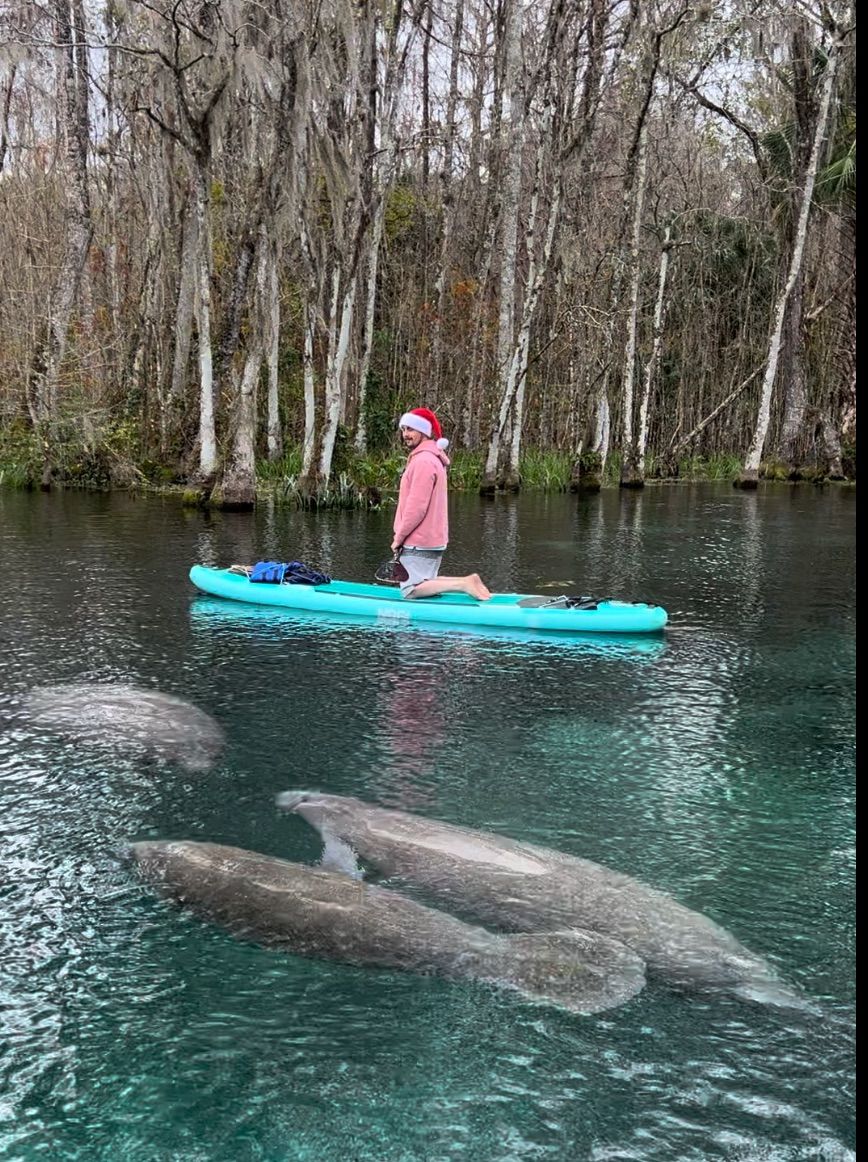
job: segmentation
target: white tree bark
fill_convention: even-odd
[[[209,218],[209,190],[210,180],[207,171],[198,170],[195,181],[196,246],[196,285],[195,308],[197,326],[199,369],[199,456],[198,473],[205,478],[212,476],[217,467],[217,449],[214,408],[213,361],[211,333],[211,242]]]
[[[58,379],[66,351],[70,324],[81,290],[82,278],[92,235],[91,211],[87,169],[89,130],[87,56],[81,0],[55,0],[54,10],[58,48],[58,94],[60,113],[60,129],[64,146],[66,203],[64,213],[64,250],[48,308],[47,337],[38,363],[41,369],[36,381],[36,410],[40,420],[47,422],[54,418],[57,406]]]
[[[548,132],[550,125],[550,116],[544,119],[537,161],[537,172],[528,232],[528,251],[530,257],[527,288],[522,309],[522,315],[511,374],[512,388],[514,394],[513,421],[507,469],[507,481],[510,487],[517,485],[529,357],[530,335],[538,304],[551,259],[560,212],[562,186],[558,176],[555,181],[541,254],[537,257],[535,239],[536,221],[538,217],[539,190],[542,181],[543,155],[549,148]]]
[[[304,433],[302,451],[301,478],[306,479],[310,478],[314,464],[316,440],[316,401],[315,390],[314,345],[316,330],[316,303],[309,299],[305,305],[304,318],[303,365],[304,403]]]
[[[161,410],[161,448],[165,451],[173,417],[179,403],[183,399],[190,353],[197,286],[197,274],[198,252],[196,194],[190,198],[184,214],[174,324],[174,346],[172,372],[168,395],[165,405]]]
[[[667,222],[664,231],[658,274],[658,284],[653,323],[652,348],[646,365],[644,381],[639,410],[639,427],[637,439],[637,458],[640,469],[643,464],[647,446],[649,401],[660,358],[662,339],[666,287],[671,246],[672,224]]]
[[[373,342],[379,260],[379,254],[383,233],[385,214],[385,198],[381,198],[376,210],[371,238],[367,278],[367,287],[365,311],[363,323],[362,345],[359,365],[358,414],[354,445],[358,454],[364,454],[367,448],[366,410],[367,390],[367,380],[369,375]]]
[[[599,474],[603,475],[610,448],[611,428],[611,416],[608,398],[605,392],[601,391],[597,397],[595,410],[594,431],[590,449],[599,456],[601,461]]]
[[[810,158],[807,167],[787,279],[776,301],[773,326],[770,335],[767,359],[754,435],[743,468],[741,483],[748,485],[756,483],[769,426],[772,392],[777,371],[783,326],[788,300],[802,267],[810,210],[823,142],[826,134],[840,46],[837,40],[832,44],[826,60],[826,67]]]
[[[334,448],[343,400],[343,383],[344,369],[350,344],[357,284],[357,275],[352,273],[340,303],[340,313],[336,310],[342,271],[336,262],[333,278],[333,295],[332,302],[335,309],[331,319],[329,347],[324,388],[325,409],[318,472],[320,484],[324,486],[330,478]]]
[[[219,487],[221,505],[232,508],[251,508],[255,501],[255,471],[256,405],[257,387],[265,354],[265,317],[269,308],[267,295],[270,261],[270,246],[265,231],[261,229],[256,243],[254,292],[249,321],[249,335],[242,374],[238,388],[235,410],[232,448],[228,464]]]
[[[647,121],[640,128],[637,152],[633,197],[633,209],[630,248],[630,277],[628,295],[629,304],[622,381],[622,436],[625,462],[632,461],[635,452],[633,430],[634,388],[637,342],[638,308],[641,277],[640,242],[647,181]]]
[[[266,428],[267,458],[271,461],[278,460],[283,454],[283,435],[281,427],[279,409],[279,347],[280,325],[280,294],[278,272],[280,254],[278,242],[263,238],[261,245],[266,256],[265,297],[263,316],[263,333],[267,374],[267,395]]]
[[[371,158],[368,164],[373,167],[370,179],[370,223],[368,245],[368,280],[358,378],[357,407],[357,423],[354,444],[358,453],[365,453],[367,446],[366,417],[367,382],[372,352],[380,250],[384,230],[387,195],[392,186],[396,168],[398,144],[396,132],[396,122],[404,84],[407,61],[418,31],[422,9],[415,11],[408,34],[399,42],[401,7],[395,9],[389,32],[385,34],[379,10],[375,5],[373,35],[375,47],[380,44],[383,58],[383,75],[380,97],[371,129],[371,141],[379,140],[375,158]],[[431,12],[428,8],[429,32]],[[372,69],[378,70],[375,61]],[[430,39],[426,39],[426,50]]]
[[[505,61],[501,131],[505,160],[500,220],[501,266],[499,285],[498,335],[495,360],[499,395],[502,402],[510,393],[509,381],[515,346],[515,291],[516,279],[519,205],[525,112],[523,67],[521,49],[522,27],[522,0],[505,0]],[[501,441],[507,417],[502,403],[490,433],[483,477],[483,486],[490,488],[495,484],[500,454]]]
[[[453,172],[456,125],[456,114],[459,94],[458,89],[459,66],[464,24],[464,0],[456,0],[453,21],[453,28],[450,52],[449,84],[444,121],[443,138],[443,157],[439,175],[441,216],[441,233],[437,274],[435,280],[435,289],[437,297],[437,314],[435,319],[432,341],[432,352],[435,380],[440,381],[443,368],[443,332],[446,315],[450,260],[455,216],[455,199],[453,187]]]

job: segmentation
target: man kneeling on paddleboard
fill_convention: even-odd
[[[425,598],[452,592],[461,592],[480,600],[487,600],[492,594],[476,572],[460,577],[441,577],[437,575],[448,542],[447,482],[446,471],[450,461],[443,451],[448,445],[435,414],[427,408],[415,408],[401,416],[399,427],[402,440],[408,451],[407,465],[401,477],[398,502],[393,529],[392,549],[407,572],[407,579],[401,582],[401,596],[408,598]]]

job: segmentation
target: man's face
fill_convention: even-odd
[[[422,433],[414,429],[403,426],[400,429],[400,433],[403,444],[410,452],[420,444],[425,437]]]

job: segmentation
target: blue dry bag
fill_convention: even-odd
[[[284,579],[286,569],[286,565],[273,561],[260,561],[253,565],[249,574],[249,580],[252,582],[258,582],[280,584]]]
[[[248,576],[251,582],[276,584],[289,583],[315,585],[328,584],[332,580],[329,575],[313,569],[300,561],[294,561],[287,563],[282,563],[274,561],[260,561],[253,565]]]

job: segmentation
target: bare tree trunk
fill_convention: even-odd
[[[620,486],[628,488],[644,487],[644,462],[634,432],[634,387],[637,351],[638,308],[641,278],[640,241],[647,186],[648,148],[648,121],[653,100],[664,40],[687,18],[691,11],[686,5],[679,10],[671,10],[671,23],[664,27],[649,28],[641,62],[642,80],[640,91],[640,105],[633,142],[627,157],[627,173],[633,178],[626,186],[632,189],[632,225],[630,247],[629,307],[622,379],[622,419],[623,441]]]
[[[787,278],[776,304],[773,327],[770,335],[766,367],[753,439],[740,476],[735,484],[742,488],[757,488],[759,469],[769,425],[772,393],[777,371],[783,325],[789,297],[801,272],[811,204],[823,141],[826,133],[840,46],[837,38],[833,43],[827,56],[825,73],[810,158],[806,172],[793,248]]]
[[[506,469],[501,484],[505,489],[516,490],[519,486],[519,466],[525,397],[529,359],[530,335],[542,289],[549,268],[560,211],[562,188],[560,178],[556,177],[540,256],[536,255],[535,232],[542,172],[543,153],[549,149],[548,131],[550,119],[544,117],[537,163],[537,174],[530,217],[527,242],[530,259],[527,290],[525,296],[510,381],[514,395],[512,432]]]
[[[59,98],[62,131],[65,149],[66,192],[64,254],[56,277],[49,307],[46,337],[34,367],[36,411],[41,427],[50,424],[56,417],[59,375],[66,351],[70,324],[81,290],[82,277],[92,235],[91,213],[87,171],[89,124],[84,26],[81,0],[54,0],[56,33],[60,47]],[[42,441],[45,454],[42,483],[44,488],[50,486],[52,467],[48,442],[43,433]]]
[[[501,401],[509,395],[509,379],[514,349],[518,217],[525,115],[523,66],[521,57],[522,11],[520,0],[505,0],[505,67],[501,132],[505,158],[500,227],[501,251],[501,268],[499,284],[499,316],[496,355],[496,372]],[[480,491],[489,494],[496,488],[501,443],[507,418],[503,403],[492,424]]]
[[[635,368],[636,362],[639,295],[641,278],[640,243],[647,179],[647,121],[639,129],[633,198],[633,211],[630,253],[629,309],[622,379],[622,426],[623,456],[620,482],[622,487],[641,487],[644,483],[643,469],[634,437],[633,421]]]
[[[456,128],[456,112],[458,105],[458,80],[464,16],[464,0],[456,0],[450,55],[449,84],[444,123],[443,157],[440,173],[440,208],[441,220],[439,262],[435,285],[437,297],[437,308],[432,337],[432,348],[435,386],[439,389],[442,380],[444,356],[443,332],[446,313],[452,239],[455,215],[455,196],[453,186],[454,149]]]
[[[364,453],[367,448],[366,416],[367,382],[372,352],[380,250],[384,229],[387,197],[393,183],[397,157],[396,123],[409,51],[414,41],[421,13],[417,9],[403,44],[399,46],[400,6],[395,12],[384,45],[385,67],[378,109],[374,94],[370,102],[368,171],[366,179],[370,236],[367,243],[368,257],[368,281],[358,379],[358,410],[354,445],[358,453]],[[429,4],[426,10],[423,55],[425,73],[423,87],[423,182],[427,187],[430,124],[428,62],[432,31],[433,11]],[[372,31],[372,56],[369,82],[376,91],[377,72],[376,49],[383,36],[382,19],[375,7]],[[374,149],[379,126],[379,151]]]
[[[117,167],[115,161],[119,136],[115,127],[117,109],[115,89],[115,59],[116,51],[112,43],[116,37],[115,12],[109,7],[106,12],[105,19],[109,42],[106,48],[106,78],[105,101],[109,163],[106,167],[105,177],[106,185],[107,219],[106,230],[108,237],[104,248],[108,278],[109,311],[112,325],[112,334],[117,337],[121,335],[119,277],[118,273],[120,212],[119,207]]]
[[[210,179],[206,168],[199,168],[196,173],[195,186],[196,241],[196,283],[195,310],[197,325],[200,380],[199,385],[199,460],[197,475],[202,483],[210,483],[217,469],[217,451],[214,406],[213,360],[211,333],[211,241],[209,219]]]
[[[797,472],[801,459],[800,444],[804,438],[805,421],[808,404],[808,394],[803,355],[804,348],[803,323],[804,275],[800,272],[793,285],[783,325],[779,374],[783,381],[784,397],[784,408],[779,445],[780,457],[791,472]]]
[[[365,312],[363,323],[362,345],[359,363],[358,414],[354,444],[358,454],[364,454],[367,449],[366,409],[367,393],[367,381],[370,369],[374,330],[379,256],[385,216],[385,198],[381,198],[376,209],[370,245]]]
[[[590,449],[600,457],[600,476],[604,473],[609,451],[611,432],[611,418],[608,397],[604,391],[598,395],[595,411],[594,431]]]
[[[667,222],[662,242],[658,276],[658,287],[653,322],[652,348],[647,362],[639,413],[639,429],[637,441],[638,463],[643,465],[647,445],[649,404],[652,388],[659,364],[661,350],[666,287],[670,253],[672,229],[671,223]]]
[[[422,48],[422,85],[421,104],[422,126],[422,187],[427,195],[430,167],[431,111],[430,57],[433,27],[433,5],[429,2],[426,6],[424,33]]]
[[[305,480],[309,479],[313,471],[316,443],[316,401],[315,390],[314,345],[316,330],[316,304],[311,298],[305,303],[304,316],[303,370],[305,414],[302,454],[301,478]]]
[[[343,374],[350,343],[357,283],[356,272],[351,273],[341,297],[342,269],[340,263],[336,261],[333,273],[329,342],[324,389],[324,418],[317,475],[317,490],[325,489],[331,475],[332,460],[343,399]]]
[[[839,429],[841,440],[855,448],[856,440],[856,322],[857,318],[856,301],[856,229],[855,214],[847,212],[842,216],[840,231],[840,258],[839,266],[842,304],[837,322],[837,361],[840,367],[839,386],[834,390],[830,408]]]
[[[160,425],[160,437],[161,451],[164,455],[168,450],[179,406],[184,397],[192,337],[192,326],[195,309],[197,279],[196,275],[199,245],[197,234],[198,219],[196,197],[194,192],[186,204],[183,218],[181,247],[178,276],[178,285],[174,324],[174,348],[171,381],[167,401],[161,410]]]
[[[256,494],[255,459],[256,407],[256,391],[265,354],[265,316],[270,307],[267,301],[270,261],[270,246],[265,229],[260,229],[255,245],[255,291],[250,314],[247,350],[237,396],[232,450],[218,486],[212,494],[212,502],[223,509],[244,510],[254,508]]]
[[[10,66],[8,75],[5,79],[2,90],[2,117],[0,117],[0,174],[2,174],[9,148],[10,134],[9,135],[10,116],[17,69],[17,65],[14,61]]]
[[[130,372],[131,390],[127,399],[143,401],[151,397],[151,401],[156,400],[157,418],[161,421],[165,411],[164,386],[162,374],[162,293],[163,285],[161,221],[154,213],[149,220],[144,269],[138,311],[138,325],[134,334],[130,360]],[[153,383],[153,391],[149,394],[149,383]],[[149,419],[153,422],[153,416],[149,409]]]
[[[269,461],[276,461],[283,456],[283,434],[280,421],[279,402],[279,348],[280,326],[280,294],[278,274],[279,256],[278,242],[263,238],[263,243],[267,266],[265,279],[264,338],[267,373],[267,403],[266,426],[267,457]]]
[[[744,391],[757,377],[762,369],[761,367],[756,369],[733,389],[721,403],[716,406],[710,414],[706,416],[687,433],[679,438],[677,434],[671,439],[668,454],[669,462],[674,462],[677,458],[678,454],[734,401],[741,395]]]

